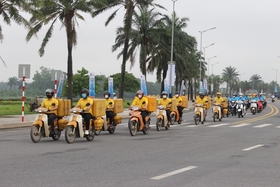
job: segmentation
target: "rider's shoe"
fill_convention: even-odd
[[[89,135],[89,130],[85,130],[85,135]]]

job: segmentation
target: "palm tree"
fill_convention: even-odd
[[[67,41],[67,50],[68,54],[67,61],[67,77],[68,83],[67,92],[67,96],[72,102],[73,92],[73,87],[72,83],[73,77],[73,69],[72,50],[73,46],[77,45],[77,39],[76,26],[78,26],[77,18],[84,21],[84,17],[77,12],[92,13],[95,6],[98,5],[95,0],[87,0],[89,1],[81,0],[77,0],[73,1],[67,0],[44,0],[42,1],[34,1],[32,5],[33,5],[33,9],[32,14],[34,15],[30,18],[33,27],[28,33],[25,40],[29,41],[32,36],[36,35],[44,25],[50,23],[50,26],[42,42],[41,46],[39,50],[39,55],[42,57],[44,54],[46,45],[51,37],[53,33],[54,26],[57,20],[61,22],[66,31]]]
[[[152,56],[156,54],[150,52],[159,44],[159,39],[158,35],[160,34],[158,27],[161,22],[156,18],[162,14],[155,12],[153,8],[149,10],[147,6],[139,7],[139,12],[134,12],[133,16],[131,32],[131,40],[129,46],[127,58],[129,57],[131,64],[131,69],[135,63],[135,56],[138,48],[140,48],[139,57],[140,70],[142,74],[146,77],[147,71],[147,62],[151,57],[148,56],[150,55]],[[120,26],[117,30],[116,42],[113,46],[113,51],[116,51],[120,46],[124,45],[125,37],[124,28]],[[118,58],[124,53],[121,51],[118,56]]]
[[[262,79],[260,75],[256,74],[254,75],[252,75],[250,79],[250,80],[252,84],[252,88],[256,90],[260,90],[260,84],[262,83]]]
[[[135,7],[147,6],[151,6],[155,7],[155,6],[165,9],[161,5],[154,3],[154,0],[107,0],[107,5],[102,6],[95,11],[92,15],[94,17],[99,14],[111,8],[119,6],[109,17],[105,23],[106,27],[110,22],[116,15],[118,11],[122,6],[126,9],[123,21],[124,35],[124,47],[122,55],[123,57],[121,69],[121,78],[119,92],[119,97],[123,99],[124,89],[124,82],[126,62],[128,58],[127,58],[129,46],[129,42],[131,37],[132,19],[133,15],[135,11]]]
[[[223,69],[222,76],[223,82],[224,80],[227,84],[226,92],[228,93],[228,87],[230,87],[230,89],[229,93],[231,94],[233,85],[233,80],[238,78],[239,74],[236,70],[236,68],[234,67],[228,66],[230,67],[225,67],[227,68]]]
[[[0,3],[0,14],[1,16],[2,14],[3,20],[6,24],[11,25],[11,21],[13,21],[19,25],[24,25],[25,28],[29,28],[30,27],[29,23],[20,13],[21,10],[23,10],[27,12],[29,11],[29,7],[27,2],[22,0],[1,0]],[[2,41],[3,40],[2,27],[0,24],[0,41]]]

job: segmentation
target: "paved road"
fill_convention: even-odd
[[[147,136],[140,132],[134,137],[130,136],[126,122],[117,127],[115,134],[111,135],[107,132],[103,132],[90,143],[83,139],[78,139],[72,144],[67,144],[63,135],[60,140],[55,142],[49,138],[42,138],[40,142],[35,144],[30,140],[29,133],[30,128],[13,129],[0,131],[0,175],[1,187],[58,186],[72,187],[76,186],[121,187],[158,187],[168,187],[172,186],[181,187],[235,187],[239,186],[254,187],[278,187],[280,172],[279,160],[280,150],[280,128],[278,111],[280,103],[276,103],[269,106],[261,113],[254,116],[250,113],[241,119],[235,116],[225,118],[220,122],[214,122],[209,117],[204,125],[195,126],[192,117],[192,112],[185,113],[183,124],[175,125],[169,130],[156,131],[154,125]],[[154,116],[151,122],[155,122]]]

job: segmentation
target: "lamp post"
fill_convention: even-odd
[[[211,64],[212,68],[212,75],[213,73],[213,66],[219,63],[220,62],[216,62],[216,63]]]
[[[173,4],[173,12],[172,27],[172,34],[171,49],[171,57],[170,66],[170,70],[169,74],[170,72],[169,79],[170,79],[169,82],[169,96],[172,97],[172,89],[171,91],[172,86],[171,88],[172,82],[172,72],[173,56],[173,52],[174,48],[173,50],[174,36],[174,28],[175,12],[175,2],[178,0],[172,0]]]
[[[201,62],[202,48],[202,34],[206,32],[217,28],[215,27],[201,31],[199,31],[200,35],[200,52],[201,54],[199,59],[200,65],[200,70],[199,81],[199,85],[200,87],[201,77]]]
[[[205,49],[209,47],[214,45],[216,43],[213,43],[205,47],[203,47],[204,60],[206,60],[206,54]]]
[[[210,58],[208,58],[208,76],[209,78],[210,66],[209,68],[210,62],[210,60],[217,57],[217,56],[217,55]],[[213,65],[212,67],[212,75],[213,73]]]
[[[276,72],[276,84],[275,88],[277,88],[277,78],[278,70],[277,70],[273,68],[270,68]],[[278,89],[273,90],[276,92],[278,92]]]

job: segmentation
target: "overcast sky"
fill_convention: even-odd
[[[249,80],[252,74],[259,74],[265,82],[275,81],[277,72],[271,68],[279,70],[278,77],[279,81],[280,73],[280,29],[280,0],[274,0],[177,0],[175,4],[175,11],[180,18],[185,17],[189,18],[188,25],[185,31],[190,35],[195,37],[200,45],[200,32],[216,26],[216,29],[205,32],[202,36],[203,47],[215,43],[213,46],[206,48],[206,59],[218,56],[210,60],[210,74],[213,68],[213,74],[221,74],[225,67],[232,66],[236,68],[240,75],[241,80]],[[19,64],[31,64],[31,79],[33,76],[34,72],[42,66],[67,72],[67,57],[66,34],[64,28],[62,30],[60,23],[56,25],[51,39],[45,49],[45,55],[39,58],[38,51],[46,31],[46,29],[40,31],[38,38],[32,38],[27,44],[25,38],[27,31],[13,22],[11,26],[4,24],[1,16],[1,23],[4,40],[0,45],[0,55],[7,64],[7,69],[1,61],[0,66],[0,81],[7,81],[9,77],[17,76]],[[104,23],[115,8],[93,19],[89,16],[85,16],[86,22],[79,21],[79,28],[77,28],[78,38],[78,44],[73,50],[74,74],[83,67],[96,74],[103,74],[108,75],[120,72],[121,58],[117,61],[117,53],[111,53],[111,47],[114,43],[116,27],[122,26],[122,20],[124,13],[123,8],[119,11],[116,18],[105,28]],[[168,11],[158,10],[166,14],[171,15],[173,7],[173,0],[156,0],[156,3],[160,4],[165,7]],[[130,71],[130,66],[127,62],[127,71],[134,73],[135,77],[140,77],[139,64],[136,63],[135,67]],[[155,81],[155,74],[147,77],[149,81]],[[219,64],[211,65],[218,62]]]

